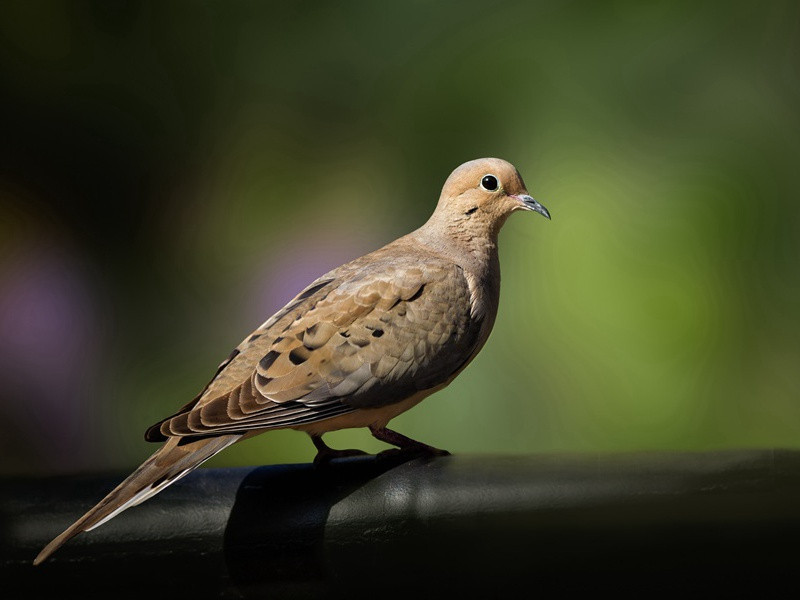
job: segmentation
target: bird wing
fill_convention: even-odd
[[[401,401],[420,390],[429,389],[447,381],[476,354],[480,333],[480,320],[471,315],[470,288],[460,267],[437,257],[371,257],[367,256],[318,279],[236,348],[201,395],[178,413],[149,428],[147,438],[156,442],[172,436],[220,435],[306,424],[365,408],[375,408]]]

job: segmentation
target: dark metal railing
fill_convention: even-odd
[[[764,597],[795,589],[800,571],[800,451],[759,450],[704,453],[655,453],[612,455],[460,456],[403,462],[362,458],[339,461],[324,469],[303,465],[197,470],[146,504],[133,508],[98,529],[78,536],[39,568],[30,564],[38,550],[123,478],[105,476],[3,480],[0,501],[3,597],[159,598],[334,597],[498,597],[523,591],[526,596],[605,592],[643,597],[748,594]]]

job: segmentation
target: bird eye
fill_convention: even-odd
[[[493,175],[489,174],[483,177],[481,181],[480,186],[484,189],[488,191],[496,191],[499,185],[497,178]]]

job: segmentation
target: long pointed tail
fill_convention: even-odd
[[[40,564],[71,538],[84,531],[88,531],[104,523],[128,508],[146,500],[164,489],[228,446],[239,440],[242,435],[228,435],[210,438],[203,438],[192,441],[188,438],[170,438],[165,444],[95,506],[46,546],[34,560],[34,565]]]

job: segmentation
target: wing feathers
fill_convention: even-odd
[[[217,376],[217,381],[197,404],[161,423],[158,430],[162,436],[183,436],[236,433],[262,428],[290,427],[350,412],[359,408],[385,406],[442,382],[475,353],[480,324],[469,316],[469,287],[459,268],[441,259],[428,259],[405,265],[388,262],[371,272],[354,268],[336,277],[327,276],[315,282],[241,344]],[[222,386],[230,378],[229,388]]]

